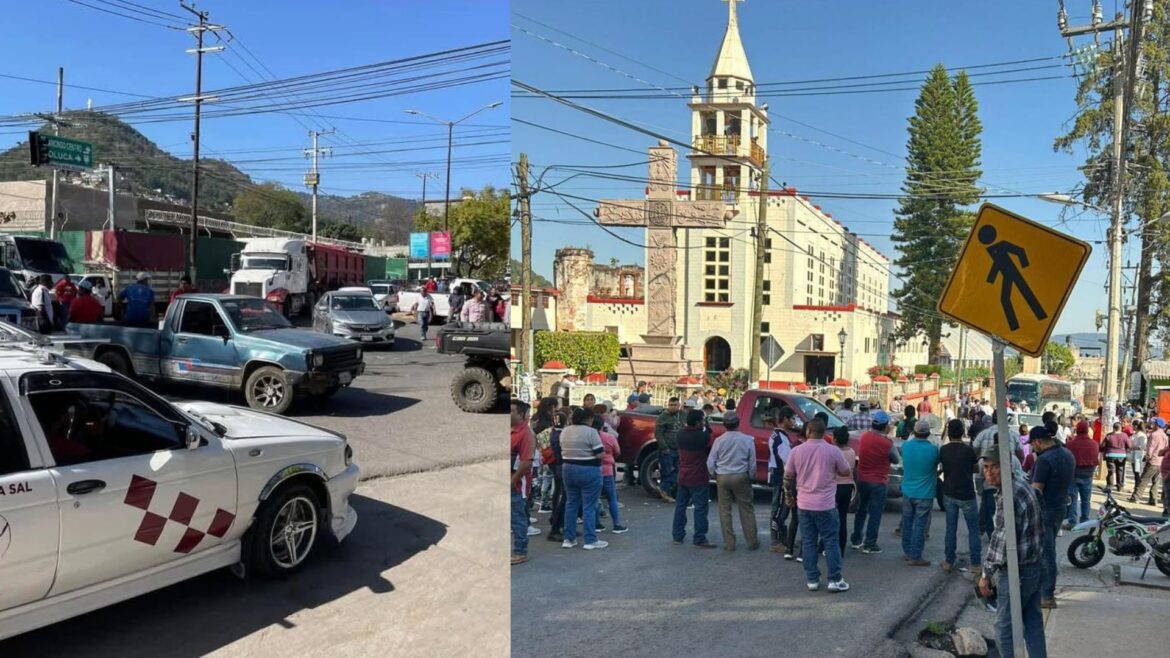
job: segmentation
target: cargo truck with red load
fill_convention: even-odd
[[[262,298],[277,306],[288,317],[307,314],[320,294],[349,285],[360,285],[365,275],[365,258],[363,254],[344,248],[300,239],[279,238],[255,238],[246,240],[242,251],[231,258],[230,294],[245,295]]]
[[[122,289],[134,283],[139,273],[145,273],[149,278],[150,285],[155,291],[156,309],[160,315],[164,312],[172,292],[178,288],[180,279],[186,272],[186,256],[184,236],[177,234],[165,234],[128,231],[97,230],[86,232],[85,257],[82,264],[83,271],[76,273],[94,280],[101,275],[109,285],[109,294],[115,298]]]

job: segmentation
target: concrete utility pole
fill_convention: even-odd
[[[751,386],[756,387],[760,379],[761,339],[761,322],[763,311],[763,287],[766,250],[769,162],[766,156],[760,176],[759,197],[760,201],[755,232],[756,236],[756,254],[752,320],[750,371]]]
[[[1072,37],[1085,34],[1093,34],[1095,38],[1102,32],[1113,32],[1113,90],[1112,201],[1112,221],[1108,231],[1109,253],[1108,310],[1106,348],[1102,378],[1102,395],[1105,401],[1105,418],[1101,421],[1106,427],[1113,421],[1119,393],[1119,353],[1121,328],[1122,282],[1121,278],[1124,211],[1124,188],[1125,172],[1124,145],[1126,138],[1128,114],[1126,110],[1126,102],[1130,86],[1127,73],[1132,74],[1134,67],[1127,65],[1123,51],[1123,29],[1130,28],[1132,32],[1131,59],[1135,59],[1143,14],[1143,3],[1132,2],[1132,13],[1129,22],[1120,13],[1110,23],[1102,23],[1102,13],[1099,0],[1094,0],[1090,25],[1071,27],[1067,26],[1067,15],[1062,2],[1058,14],[1058,24],[1062,35],[1071,41]]]
[[[956,370],[956,380],[958,387],[958,393],[960,398],[964,391],[963,380],[966,344],[966,333],[967,329],[966,325],[960,325],[959,330],[959,343],[958,366]]]
[[[312,147],[304,151],[307,157],[312,159],[312,169],[304,178],[306,186],[310,187],[312,196],[311,207],[311,238],[315,243],[317,239],[318,213],[318,191],[320,179],[319,168],[319,155],[328,156],[332,154],[332,149],[328,147],[318,147],[318,136],[334,134],[335,130],[321,131],[310,130],[308,134],[312,141]]]
[[[194,282],[197,276],[196,260],[198,229],[198,207],[201,105],[204,101],[215,100],[215,97],[202,97],[202,62],[204,53],[223,51],[223,46],[204,47],[204,34],[209,31],[214,32],[225,29],[223,25],[214,25],[207,22],[209,13],[205,11],[197,11],[194,7],[180,2],[180,6],[196,16],[199,22],[187,28],[188,32],[196,36],[197,48],[185,51],[196,55],[195,95],[188,99],[182,98],[177,100],[194,102],[194,129],[192,134],[193,148],[192,182],[191,191],[191,213],[188,258],[189,274]]]
[[[523,375],[530,375],[533,371],[533,328],[532,323],[533,303],[531,291],[532,287],[531,238],[530,192],[528,186],[529,163],[527,153],[520,153],[516,174],[519,191],[518,199],[520,213],[521,235],[521,265],[522,269],[521,276],[521,327],[519,349]]]
[[[58,169],[54,167],[52,173],[51,209],[50,214],[50,239],[56,239],[58,207],[58,188],[59,174]],[[63,109],[63,67],[59,67],[58,72],[55,121],[53,121],[54,131],[54,135],[59,135],[59,123]]]
[[[116,229],[116,211],[115,207],[116,197],[116,190],[115,185],[116,177],[115,166],[113,162],[107,163],[108,183],[108,204],[107,221],[110,230]]]

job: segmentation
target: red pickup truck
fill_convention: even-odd
[[[769,430],[764,427],[763,419],[784,407],[791,407],[802,424],[811,421],[818,412],[826,412],[829,417],[829,430],[845,424],[820,402],[808,396],[784,391],[748,390],[737,403],[736,410],[740,417],[739,431],[754,437],[756,447],[756,483],[767,483]],[[662,407],[652,407],[644,409],[619,412],[618,438],[621,450],[620,460],[627,474],[633,473],[646,492],[654,497],[659,497],[657,443],[655,436],[655,421]],[[891,470],[888,491],[888,498],[901,498],[901,464],[893,464]],[[712,442],[726,430],[720,422],[721,414],[711,415]],[[855,435],[850,442],[856,451],[858,439]]]

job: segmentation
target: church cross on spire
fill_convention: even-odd
[[[729,3],[729,17],[728,22],[729,26],[737,25],[736,2],[742,2],[745,0],[721,0]]]

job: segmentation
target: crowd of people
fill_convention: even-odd
[[[510,304],[502,289],[498,287],[491,289],[490,293],[466,283],[449,288],[445,278],[437,282],[432,276],[421,286],[419,298],[410,310],[419,325],[422,340],[426,341],[429,328],[434,319],[436,307],[433,293],[448,294],[448,318],[457,319],[463,322],[510,322]]]
[[[1001,489],[1012,486],[1025,641],[1030,655],[1045,655],[1041,609],[1056,607],[1056,537],[1089,517],[1092,480],[1101,479],[1116,492],[1126,489],[1127,471],[1133,475],[1131,499],[1154,504],[1159,487],[1164,515],[1170,515],[1170,466],[1164,420],[1153,416],[1143,419],[1137,408],[1122,409],[1111,428],[1102,427],[1104,408],[1091,419],[1082,414],[1044,412],[1038,426],[1009,427],[1010,473],[1000,471],[998,417],[987,400],[971,397],[943,407],[944,418],[936,417],[928,401],[887,413],[876,400],[827,401],[837,419],[822,411],[805,423],[791,407],[780,407],[762,418],[768,430],[768,484],[773,488],[769,518],[771,550],[802,564],[808,590],[821,589],[820,558],[825,558],[828,592],[850,590],[842,572],[846,548],[868,555],[884,552],[878,543],[893,463],[901,463],[902,515],[897,529],[905,566],[927,567],[933,564],[925,548],[934,504],[945,511],[944,544],[940,569],[975,573],[980,594],[998,602],[997,630],[1002,653],[1011,654],[1010,611],[1007,598],[1006,535]],[[598,501],[605,495],[616,532],[623,532],[612,464],[619,453],[614,405],[587,397],[579,407],[567,407],[565,397],[542,398],[531,420],[525,403],[513,401],[513,565],[527,561],[527,536],[541,534],[528,510],[552,513],[548,538],[569,549],[577,546],[576,520],[583,522],[584,549],[604,548]],[[756,445],[753,436],[740,431],[735,401],[716,391],[696,391],[684,400],[672,396],[664,407],[652,406],[650,393],[641,386],[627,400],[628,409],[655,412],[662,501],[673,503],[672,541],[699,548],[717,548],[709,533],[710,482],[714,482],[723,550],[730,552],[738,547],[733,507],[747,551],[760,548],[753,490],[756,479]],[[960,524],[966,528],[968,559],[960,561],[958,544]],[[722,423],[725,431],[712,442],[712,422]],[[856,490],[857,506],[851,526],[847,515]],[[1026,413],[1024,404],[1011,404],[1010,411]]]
[[[113,293],[105,288],[103,279],[97,279],[100,283],[96,288],[92,279],[84,279],[77,284],[68,276],[63,276],[54,284],[52,275],[45,274],[38,277],[29,292],[29,300],[37,317],[38,331],[43,334],[50,334],[54,331],[64,330],[69,323],[101,323],[105,318],[105,304]],[[135,275],[135,281],[116,293],[113,315],[125,325],[148,327],[157,322],[155,302],[156,294],[150,283],[150,275],[144,271]],[[179,295],[196,292],[190,276],[183,274],[179,286],[173,291],[168,302],[172,304]]]

